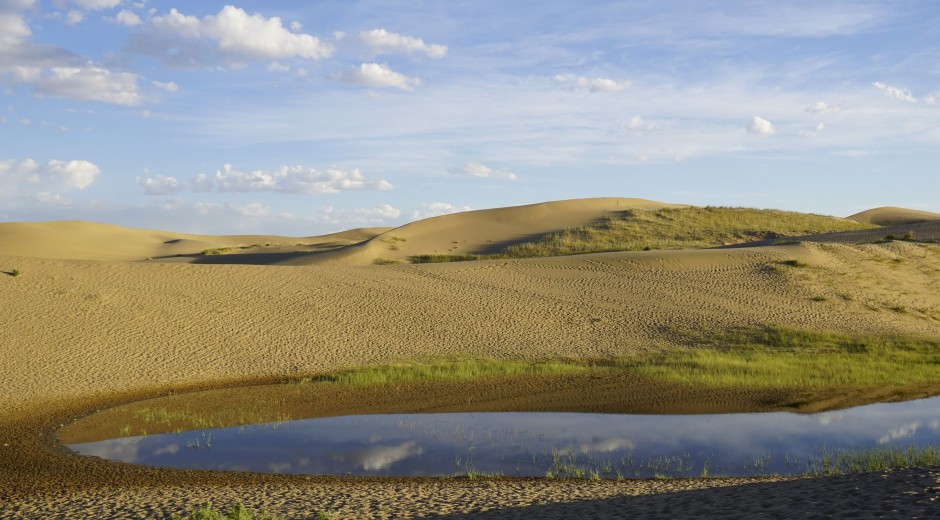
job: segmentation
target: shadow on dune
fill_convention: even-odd
[[[156,261],[172,259],[187,259],[185,263],[196,264],[206,264],[221,265],[226,264],[249,265],[258,265],[275,266],[297,258],[314,257],[322,252],[298,251],[300,252],[258,253],[231,253],[220,255],[204,255],[200,254],[182,255],[176,255],[152,258]]]
[[[625,496],[560,503],[550,503],[478,512],[438,515],[429,518],[456,520],[471,519],[493,520],[535,518],[561,519],[574,518],[632,518],[655,519],[718,518],[935,518],[940,517],[940,468],[920,468],[886,473],[872,473],[833,477],[823,477],[785,482],[762,483],[638,496]]]

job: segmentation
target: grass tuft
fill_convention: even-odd
[[[8,274],[10,276],[14,277],[18,277],[21,273],[22,272],[18,269],[15,268],[10,271],[5,273]]]
[[[281,520],[281,517],[270,514],[263,510],[259,512],[244,506],[242,502],[237,502],[229,512],[214,510],[211,502],[207,502],[205,505],[190,512],[186,516],[172,515],[172,520]]]

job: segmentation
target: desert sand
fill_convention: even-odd
[[[682,343],[686,331],[766,324],[850,332],[890,332],[940,336],[940,246],[913,242],[838,243],[834,240],[723,249],[592,254],[565,257],[438,264],[371,265],[376,258],[400,260],[416,254],[473,252],[589,222],[625,208],[673,206],[634,199],[592,199],[450,215],[393,229],[357,230],[325,237],[210,237],[73,222],[0,224],[0,271],[19,270],[19,276],[0,276],[0,293],[6,303],[0,322],[0,518],[162,517],[209,500],[224,506],[237,499],[299,519],[323,510],[338,510],[341,518],[714,517],[740,518],[831,517],[931,517],[940,509],[939,468],[816,479],[721,479],[637,482],[584,482],[507,479],[490,482],[426,479],[345,479],[155,470],[72,456],[56,442],[54,430],[71,420],[108,405],[173,391],[279,380],[359,366],[439,356],[515,359],[615,357]],[[282,245],[212,259],[198,252],[213,247],[236,247],[267,243]],[[894,223],[910,213],[880,210],[878,221]],[[925,228],[917,240],[940,240],[937,228]],[[801,260],[807,268],[779,269],[786,260]]]

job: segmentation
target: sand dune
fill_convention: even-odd
[[[548,233],[588,224],[629,209],[653,210],[686,206],[633,198],[592,198],[558,201],[513,207],[471,211],[441,216],[414,222],[386,232],[366,242],[340,250],[290,260],[287,264],[296,265],[324,264],[345,265],[367,265],[377,261],[407,262],[410,255],[443,254],[451,255],[492,253],[514,243],[535,240]]]
[[[911,224],[932,221],[940,221],[940,214],[924,211],[896,207],[886,206],[871,209],[852,215],[846,218],[862,223],[872,224],[882,226],[892,226],[906,224]]]
[[[314,245],[331,243],[343,246],[369,239],[387,230],[387,228],[361,228],[328,235],[309,237],[289,237],[269,235],[237,235],[219,236],[199,235],[129,228],[105,224],[77,221],[54,221],[37,223],[0,223],[0,255],[56,259],[114,261],[135,261],[150,258],[164,258],[194,256],[207,249],[248,246],[254,244],[280,244],[287,248],[296,248],[296,244]],[[276,248],[268,247],[266,251],[273,252]]]
[[[113,403],[185,389],[274,380],[358,366],[438,356],[510,358],[598,358],[623,356],[687,342],[688,332],[765,324],[860,333],[894,332],[940,336],[940,250],[936,245],[898,241],[872,244],[813,243],[730,249],[609,253],[564,257],[440,264],[356,265],[434,248],[446,253],[478,252],[491,246],[590,221],[621,208],[666,206],[636,199],[591,199],[469,213],[429,219],[386,232],[364,243],[320,256],[337,258],[311,266],[286,268],[262,265],[200,265],[135,261],[150,255],[178,254],[245,241],[277,241],[282,237],[205,237],[72,222],[0,225],[0,271],[20,270],[19,277],[0,275],[0,291],[6,303],[0,323],[0,498],[0,516],[17,518],[51,507],[69,516],[125,514],[150,516],[198,499],[238,495],[297,514],[305,496],[317,496],[354,516],[371,517],[383,503],[412,515],[472,513],[468,495],[517,504],[522,515],[538,500],[557,504],[569,500],[565,485],[507,483],[506,492],[412,481],[349,483],[151,470],[69,457],[54,445],[50,432],[67,420]],[[712,483],[662,485],[655,482],[641,489],[632,484],[577,484],[577,498],[615,497],[619,508],[630,494],[720,485]],[[351,243],[384,230],[362,230],[319,240]],[[879,479],[847,481],[877,486]],[[800,259],[800,268],[785,266]],[[176,489],[168,482],[186,482]]]

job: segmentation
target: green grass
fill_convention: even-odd
[[[918,447],[904,447],[891,446],[860,450],[847,450],[825,451],[818,457],[809,461],[805,474],[809,476],[836,475],[889,470],[940,465],[940,450],[936,446]]]
[[[282,244],[276,243],[269,243],[271,242],[262,244],[258,243],[254,244],[238,246],[230,246],[205,249],[200,253],[205,256],[222,255],[227,254],[235,250],[242,250],[258,248],[273,247],[277,247]],[[300,246],[305,244],[296,244]]]
[[[14,277],[18,277],[21,273],[22,272],[18,269],[15,268],[5,274],[9,274],[7,275]]]
[[[623,212],[617,217],[607,217],[596,223],[548,234],[538,240],[512,245],[499,252],[491,254],[426,254],[409,257],[412,263],[428,263],[469,261],[486,259],[523,258],[570,255],[601,252],[704,248],[770,239],[777,239],[776,243],[790,243],[786,237],[874,228],[878,227],[840,218],[804,213],[746,208],[712,207],[692,207],[652,211],[630,210]]]
[[[466,380],[489,377],[499,377],[529,375],[557,375],[581,372],[588,370],[588,365],[570,361],[535,361],[475,359],[473,360],[439,360],[420,363],[392,365],[362,368],[339,373],[323,379],[343,384],[360,385],[371,385],[436,380]]]
[[[603,360],[551,360],[533,361],[480,359],[462,360],[439,360],[356,369],[320,378],[342,384],[367,385],[436,380],[466,380],[479,378],[530,375],[548,376],[583,373],[592,370],[627,370],[652,379],[694,385],[717,387],[790,388],[872,388],[882,386],[940,383],[940,339],[883,335],[851,335],[833,332],[807,331],[782,327],[759,327],[755,328],[737,328],[705,334],[688,334],[681,340],[687,347],[670,349],[654,354]]]
[[[263,510],[259,512],[244,506],[241,502],[237,502],[229,512],[220,511],[213,509],[213,504],[209,501],[206,505],[189,512],[186,516],[172,515],[172,520],[281,520],[281,517],[270,514]]]
[[[739,328],[691,339],[695,344],[692,348],[671,350],[633,362],[633,371],[651,378],[694,385],[729,387],[827,388],[848,387],[861,388],[895,385],[940,383],[940,340],[902,336],[869,336],[807,331],[777,327],[766,327],[757,329]]]
[[[763,210],[746,208],[710,207],[692,207],[652,211],[630,210],[619,218],[607,218],[598,223],[550,234],[535,242],[520,244],[508,247],[501,255],[514,258],[568,255],[593,252],[701,248],[804,235],[864,229],[876,227],[833,217],[775,210]]]

